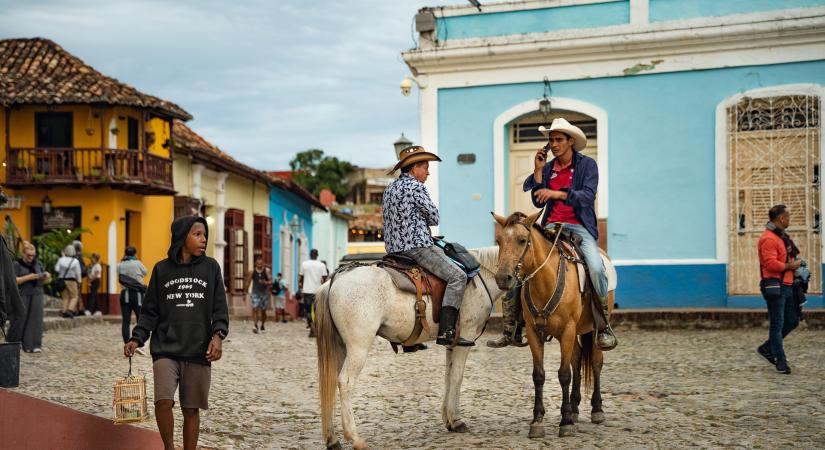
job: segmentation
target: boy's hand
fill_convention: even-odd
[[[212,362],[216,361],[220,359],[222,355],[222,341],[220,337],[214,334],[207,349],[206,356],[208,361]]]
[[[132,357],[133,356],[138,345],[136,341],[131,340],[125,344],[124,347],[124,356],[128,357]]]

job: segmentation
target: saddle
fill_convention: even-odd
[[[446,282],[423,268],[413,259],[399,254],[388,254],[383,257],[381,265],[390,275],[396,287],[403,291],[416,294],[417,301],[423,301],[424,296],[429,296],[432,304],[432,317],[434,322],[438,323],[442,303],[446,287]],[[426,310],[426,304],[422,304],[423,310],[416,306],[417,318],[420,309],[422,319]]]

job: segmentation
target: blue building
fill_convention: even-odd
[[[283,279],[292,294],[297,290],[298,282],[298,274],[301,263],[309,258],[309,253],[313,245],[313,209],[327,211],[317,198],[300,186],[290,180],[279,178],[277,173],[271,173],[273,179],[270,189],[270,209],[269,214],[272,220],[272,248],[273,272],[282,273]]]
[[[617,299],[622,307],[760,307],[756,245],[771,205],[784,202],[792,211],[791,233],[813,270],[810,305],[823,308],[820,172],[822,141],[821,113],[825,82],[825,0],[530,0],[500,3],[422,9],[416,17],[419,45],[403,54],[420,89],[421,144],[444,159],[432,171],[428,186],[442,213],[440,234],[459,237],[468,246],[493,245],[493,225],[489,212],[535,211],[527,194],[521,192],[521,183],[532,171],[533,155],[544,143],[536,128],[562,116],[581,127],[590,139],[585,153],[595,158],[601,171],[597,207],[601,240],[618,266],[619,280]]]

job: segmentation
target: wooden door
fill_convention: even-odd
[[[748,98],[728,109],[729,201],[728,233],[729,237],[728,293],[732,295],[759,295],[759,263],[757,243],[768,221],[768,211],[774,205],[785,204],[791,215],[791,225],[787,231],[801,251],[800,257],[808,262],[811,273],[809,293],[822,293],[820,217],[820,147],[819,98],[814,96],[784,96],[755,99]]]

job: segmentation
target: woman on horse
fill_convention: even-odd
[[[598,245],[598,231],[595,210],[595,200],[598,183],[598,167],[593,159],[580,153],[587,146],[587,138],[581,129],[571,124],[563,118],[556,118],[548,130],[542,125],[539,129],[548,139],[548,144],[536,153],[534,164],[534,174],[527,177],[523,185],[524,191],[531,191],[533,204],[540,209],[547,206],[540,224],[546,228],[555,227],[557,223],[563,224],[564,228],[581,238],[580,247],[595,290],[603,310],[604,325],[598,332],[597,343],[602,350],[609,350],[617,346],[617,340],[608,322],[608,282]],[[501,339],[487,342],[489,346],[496,348],[515,344],[512,334],[505,334]],[[547,147],[555,157],[547,163]],[[507,302],[506,307],[515,308],[517,302]],[[516,314],[509,314],[504,316],[515,318]]]
[[[383,195],[382,210],[384,226],[384,240],[387,253],[397,253],[412,259],[429,272],[444,280],[447,284],[440,313],[439,328],[436,344],[451,346],[456,339],[456,321],[463,297],[467,281],[466,273],[449,259],[441,248],[434,244],[429,227],[439,225],[439,211],[432,201],[424,184],[428,176],[429,161],[442,161],[436,155],[419,146],[410,146],[399,152],[399,161],[388,174],[401,170],[401,175],[387,187]],[[455,345],[462,346],[473,346],[474,342],[459,337]]]

